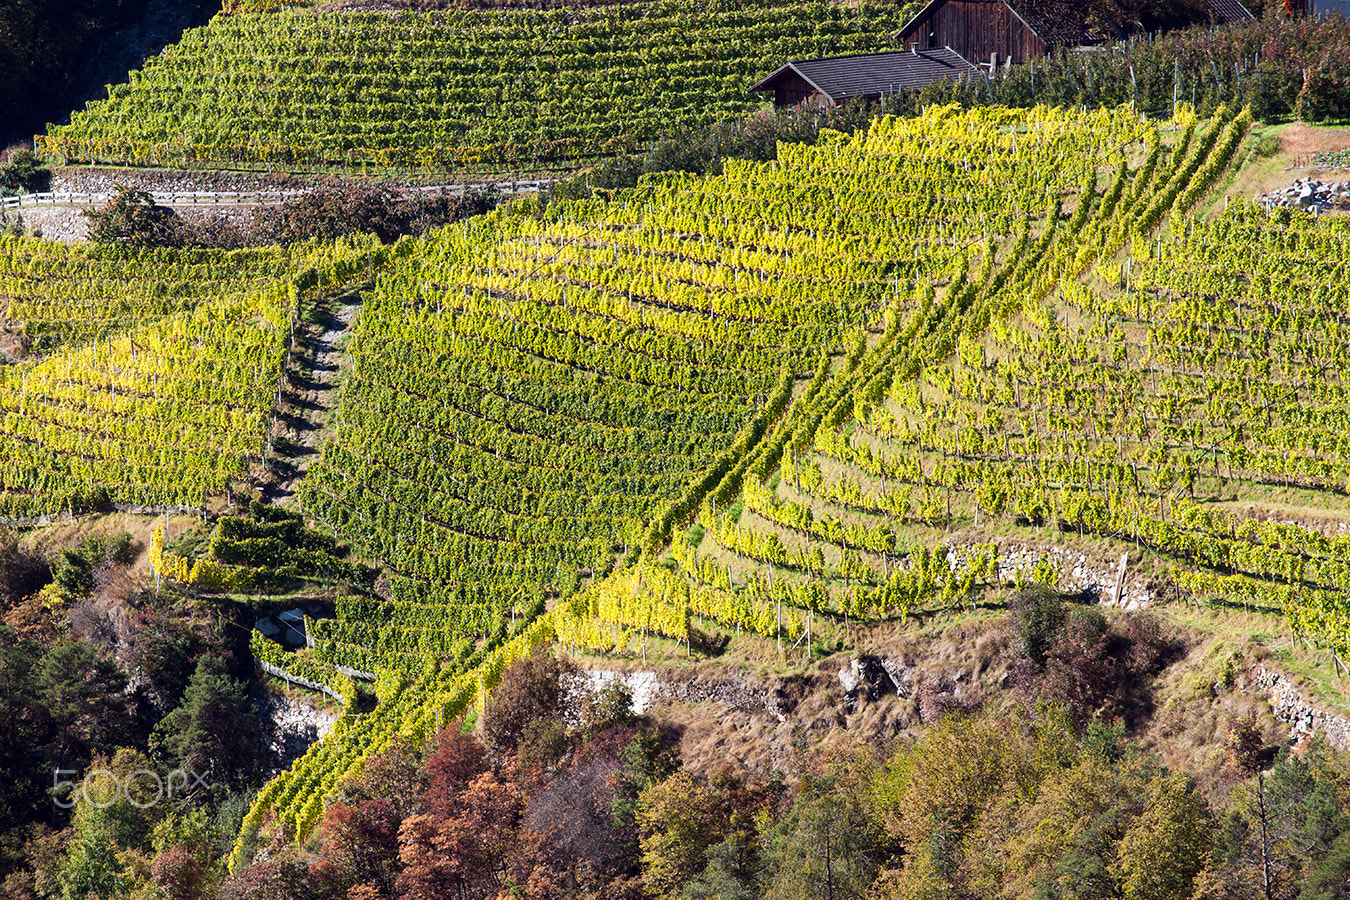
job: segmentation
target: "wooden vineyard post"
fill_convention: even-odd
[[[1128,559],[1128,551],[1125,551],[1122,555],[1118,571],[1113,598],[1115,605],[1119,606],[1121,602],[1123,593],[1125,575]]]
[[[783,654],[782,635],[781,599],[776,598],[775,602],[776,614],[776,632],[778,649],[778,653],[781,659]]]

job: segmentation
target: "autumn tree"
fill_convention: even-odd
[[[687,771],[682,770],[664,781],[651,784],[638,797],[637,820],[641,833],[641,845],[644,880],[649,891],[658,896],[671,896],[675,889],[702,871],[706,864],[705,849],[723,839],[712,792],[695,782]]]
[[[412,816],[402,824],[399,835],[399,858],[404,868],[397,878],[397,889],[408,900],[439,900],[446,897],[490,897],[507,887],[510,874],[511,851],[516,846],[516,835],[523,807],[523,798],[509,774],[503,779],[488,771],[477,777],[459,794],[456,813],[451,815],[427,813]]]
[[[379,897],[392,898],[398,873],[399,833],[401,822],[391,801],[385,798],[371,798],[350,803],[339,800],[328,804],[320,826],[321,840],[317,877],[346,895],[355,886],[364,885],[372,889]]]
[[[1040,783],[1034,797],[1019,803],[1016,793],[1008,798],[1006,819],[991,815],[977,840],[987,866],[1001,872],[1007,896],[1027,900],[1040,897],[1069,898],[1116,897],[1117,885],[1111,870],[1118,844],[1143,810],[1151,780],[1159,775],[1158,769],[1135,754],[1119,760],[1092,751],[1079,752],[1073,764],[1055,768]]]
[[[461,732],[457,724],[439,733],[436,751],[428,758],[422,769],[426,787],[422,805],[424,810],[440,817],[452,817],[460,812],[462,791],[474,780],[489,770],[484,747],[474,735]]]
[[[283,823],[273,822],[269,843],[259,854],[255,862],[232,873],[223,883],[220,893],[221,900],[316,900],[316,891],[308,879],[309,867],[300,857],[296,849],[293,831]]]
[[[950,716],[929,731],[899,760],[892,760],[893,769],[902,774],[900,791],[877,811],[884,818],[891,838],[916,860],[926,860],[937,877],[951,886],[965,879],[968,865],[964,848],[966,836],[974,832],[986,814],[1031,757],[1020,731],[991,716]]]
[[[1215,819],[1207,803],[1196,790],[1194,783],[1183,773],[1171,773],[1157,779],[1151,784],[1146,807],[1121,839],[1112,871],[1125,900],[1169,900],[1189,896],[1196,876],[1204,867],[1215,837]]]
[[[566,696],[566,686],[571,680],[576,668],[568,661],[559,659],[542,648],[532,656],[514,661],[504,672],[501,681],[489,699],[483,721],[484,740],[493,754],[502,755],[515,751],[532,723],[542,720],[557,720],[561,718],[563,702]]]

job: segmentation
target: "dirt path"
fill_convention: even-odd
[[[336,402],[340,382],[345,339],[360,311],[363,292],[370,286],[367,282],[348,287],[344,292],[321,302],[297,336],[283,385],[272,437],[272,451],[268,457],[267,472],[260,484],[263,503],[286,505],[293,500],[296,485],[305,475],[311,462],[316,459],[327,428],[330,410]]]

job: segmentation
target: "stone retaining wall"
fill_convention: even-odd
[[[1319,731],[1325,734],[1328,745],[1337,750],[1350,750],[1350,720],[1329,713],[1312,705],[1287,675],[1261,665],[1254,672],[1256,689],[1266,694],[1278,720],[1287,724],[1291,727],[1290,743],[1296,745]]]

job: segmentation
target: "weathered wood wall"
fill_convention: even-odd
[[[775,95],[775,107],[794,106],[811,97],[817,92],[808,82],[793,71],[789,70],[781,74],[774,83]]]
[[[1015,64],[1042,56],[1048,50],[1045,42],[1020,21],[1001,0],[949,0],[931,10],[903,33],[905,48],[922,50],[949,47],[974,64],[988,63],[994,53],[998,53],[998,63],[1003,64],[1010,56]]]

